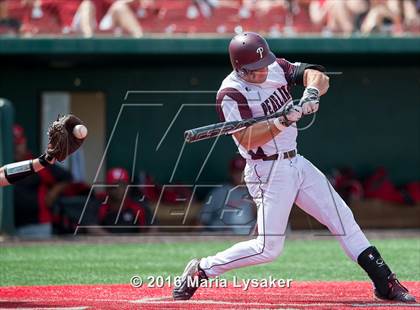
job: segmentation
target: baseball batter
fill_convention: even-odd
[[[173,290],[173,298],[179,300],[186,300],[191,298],[198,287],[193,279],[206,280],[236,268],[271,262],[279,256],[283,249],[286,228],[291,208],[294,203],[327,227],[338,240],[348,257],[359,264],[367,273],[374,285],[374,294],[378,298],[403,302],[416,302],[405,287],[400,284],[375,247],[371,245],[356,222],[350,209],[329,183],[323,173],[304,157],[298,154],[296,140],[298,131],[295,124],[301,116],[317,112],[319,105],[319,98],[327,92],[329,85],[329,79],[323,72],[323,66],[301,63],[292,63],[278,58],[271,52],[265,39],[255,33],[248,32],[237,35],[231,41],[229,47],[230,58],[234,70],[224,80],[217,95],[216,109],[222,121],[231,121],[267,115],[283,109],[289,122],[283,123],[278,119],[271,119],[253,125],[234,134],[233,138],[241,155],[248,161],[244,171],[244,178],[249,191],[258,207],[258,235],[255,239],[238,243],[226,250],[200,260],[194,259],[187,264],[180,281]],[[293,105],[290,89],[297,84],[306,87],[298,105]]]

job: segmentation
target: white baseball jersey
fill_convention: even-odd
[[[228,75],[222,83],[217,95],[217,102],[216,109],[220,117],[221,121],[234,121],[271,114],[284,108],[288,103],[292,102],[292,97],[290,93],[290,86],[294,84],[294,79],[296,71],[300,63],[293,64],[283,59],[278,59],[268,67],[268,75],[266,81],[260,84],[249,83],[240,78],[235,71]],[[297,130],[296,126],[290,126],[264,145],[255,149],[248,151],[240,145],[236,138],[232,136],[242,156],[247,159],[259,159],[279,153],[285,152],[296,149],[296,144]]]

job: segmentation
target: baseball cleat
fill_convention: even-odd
[[[385,300],[399,301],[400,302],[411,303],[416,302],[415,297],[411,295],[408,291],[408,289],[403,286],[399,281],[394,273],[392,273],[388,278],[388,283],[389,291],[387,295],[388,296],[384,296],[379,293],[375,288],[374,292],[375,296],[380,299]]]
[[[173,291],[173,298],[176,300],[189,300],[193,296],[195,292],[199,287],[202,282],[208,279],[205,273],[199,266],[199,259],[192,259],[187,265],[181,277],[178,281],[175,281],[175,285]]]

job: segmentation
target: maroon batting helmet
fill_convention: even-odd
[[[265,39],[257,33],[251,32],[247,32],[236,35],[229,44],[229,53],[231,62],[234,69],[239,72],[257,70],[265,67],[271,64],[276,60],[276,56],[271,51]]]

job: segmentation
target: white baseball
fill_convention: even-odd
[[[76,125],[73,130],[73,134],[76,138],[80,139],[84,139],[87,135],[88,131],[87,127],[83,125]]]

